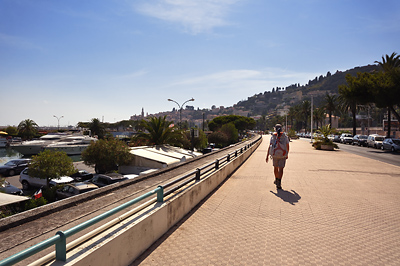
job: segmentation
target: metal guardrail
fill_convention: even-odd
[[[225,165],[242,154],[261,139],[260,137],[231,153],[229,153],[221,158],[210,163],[168,183],[163,186],[159,186],[155,189],[106,212],[67,230],[63,231],[58,231],[56,235],[33,246],[11,256],[1,261],[0,262],[0,266],[4,266],[13,265],[51,246],[55,245],[55,260],[66,261],[67,246],[66,241],[67,238],[113,215],[157,193],[157,202],[164,202],[164,197],[187,185],[191,182],[201,180],[201,175],[205,175],[211,171],[216,170]],[[167,191],[163,192],[167,187],[173,187]]]

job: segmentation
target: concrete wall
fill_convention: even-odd
[[[163,203],[158,203],[147,213],[140,218],[132,221],[125,221],[125,227],[121,230],[112,229],[113,235],[109,236],[110,232],[104,232],[104,235],[95,240],[95,244],[88,245],[87,247],[80,247],[80,252],[71,252],[67,254],[68,261],[65,263],[56,262],[56,265],[80,265],[84,266],[93,265],[104,265],[123,266],[128,265],[132,262],[142,253],[188,213],[202,200],[214,190],[228,177],[251,155],[261,142],[260,141],[248,149],[238,158],[198,182],[181,193]],[[104,236],[108,234],[108,238]]]

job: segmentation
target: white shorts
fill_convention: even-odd
[[[285,167],[286,159],[287,158],[277,159],[273,158],[273,166],[276,167],[284,168]]]

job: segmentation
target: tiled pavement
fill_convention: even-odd
[[[235,174],[230,178],[204,202],[136,261],[133,265],[319,265],[400,265],[400,167],[394,166],[341,151],[330,152],[313,150],[309,142],[302,140],[291,141],[291,150],[286,166],[282,183],[283,190],[277,191],[273,183],[273,169],[271,163],[265,164],[265,157],[269,140],[265,135],[263,143]]]

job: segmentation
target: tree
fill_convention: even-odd
[[[360,86],[360,81],[365,73],[357,73],[357,77],[354,77],[347,73],[346,77],[347,85],[339,85],[339,101],[341,105],[342,110],[350,111],[352,113],[353,135],[357,134],[356,133],[356,116],[357,110],[361,109],[361,105],[362,105],[368,102],[370,97],[366,90],[366,86]]]
[[[6,133],[7,131],[8,135],[13,136],[14,136],[18,134],[18,128],[12,126],[8,126],[5,130]]]
[[[146,141],[148,145],[160,145],[167,144],[181,146],[181,141],[183,136],[180,130],[176,129],[172,122],[166,120],[166,116],[156,118],[158,117],[151,117],[146,120],[142,120],[140,124],[144,130],[139,133],[135,138]]]
[[[299,104],[289,108],[289,111],[287,117],[289,119],[290,123],[296,130],[300,130],[302,128],[301,123],[302,125],[301,110],[301,105]]]
[[[239,137],[238,131],[235,126],[233,122],[229,122],[231,123],[225,124],[221,127],[221,132],[223,132],[226,136],[227,134],[228,140],[228,144],[232,144],[238,142],[238,135]]]
[[[400,123],[400,116],[394,108],[394,105],[400,104],[400,84],[398,81],[400,74],[400,55],[396,55],[398,54],[394,52],[390,55],[382,56],[382,62],[376,61],[374,62],[381,66],[385,74],[380,80],[380,84],[379,84],[372,88],[373,90],[372,94],[375,96],[377,107],[388,107],[388,128],[387,137],[391,136],[390,135],[391,129],[391,112],[395,115]],[[379,73],[375,74],[379,76]]]
[[[374,61],[380,66],[381,66],[384,72],[389,72],[394,69],[400,67],[400,55],[396,55],[398,54],[395,52],[394,52],[390,55],[382,56],[382,61]]]
[[[91,143],[82,153],[82,159],[86,165],[95,166],[96,173],[105,173],[117,170],[119,165],[124,165],[128,164],[132,161],[133,157],[127,144],[126,143],[116,139],[102,139]]]
[[[215,143],[216,147],[221,148],[227,146],[229,141],[229,137],[224,133],[220,131],[216,131],[208,135],[208,142],[211,143]]]
[[[264,115],[262,115],[260,119],[256,121],[256,125],[259,130],[264,131],[266,130],[266,116]]]
[[[215,131],[219,130],[223,125],[233,122],[236,128],[236,129],[241,130],[253,129],[256,124],[256,121],[252,118],[243,116],[233,115],[226,115],[224,116],[220,116],[213,119],[209,122],[208,126],[210,130]]]
[[[18,131],[20,136],[24,139],[32,139],[37,133],[37,129],[38,125],[32,120],[31,119],[28,119],[21,121],[18,126]]]
[[[97,135],[99,139],[103,139],[105,136],[105,129],[103,125],[98,118],[93,118],[89,124],[88,126],[90,130],[92,135]]]
[[[201,150],[205,148],[206,147],[208,142],[206,134],[200,129],[195,128],[194,130],[198,130],[199,132],[199,136],[197,137],[193,137],[192,139],[191,132],[192,131],[186,131],[184,135],[185,135],[184,141],[182,142],[183,146],[183,148],[187,149],[196,148],[197,150]]]
[[[33,157],[28,169],[28,174],[35,177],[45,179],[47,180],[47,188],[49,185],[49,181],[52,179],[57,179],[63,176],[69,176],[77,171],[74,166],[71,158],[69,158],[65,152],[55,151],[50,150],[46,150]]]
[[[325,96],[325,109],[327,112],[329,116],[329,124],[332,125],[332,114],[336,111],[337,107],[337,96],[335,95],[329,95],[328,92]]]
[[[311,113],[311,105],[310,101],[307,100],[303,102],[301,106],[301,110],[300,111],[303,117],[304,127],[305,130],[307,130],[308,124],[308,118],[310,117]]]
[[[321,128],[325,119],[325,112],[324,108],[319,107],[321,108],[316,108],[313,112],[313,120],[316,124],[318,129],[319,122],[321,124]]]

